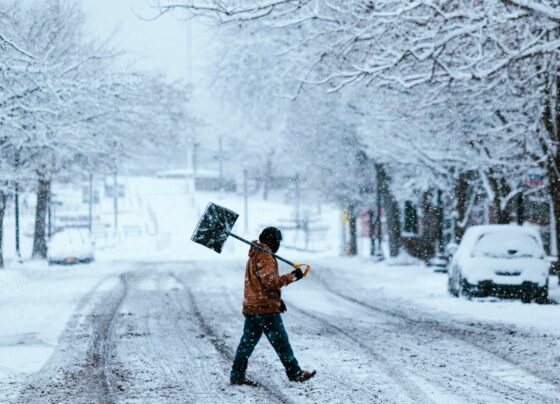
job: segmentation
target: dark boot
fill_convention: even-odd
[[[252,380],[247,378],[242,378],[244,379],[230,379],[230,385],[246,385],[254,387],[258,386],[258,383]]]
[[[301,371],[296,374],[296,375],[289,377],[290,382],[291,381],[298,382],[304,382],[310,379],[315,376],[316,372],[315,370],[311,371]]]

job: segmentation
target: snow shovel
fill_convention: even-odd
[[[310,266],[306,264],[296,264],[269,251],[256,244],[249,241],[231,232],[234,225],[239,216],[238,214],[228,209],[212,203],[209,203],[206,208],[195,229],[191,239],[193,241],[217,252],[221,253],[226,240],[230,236],[274,257],[279,260],[288,264],[296,269],[301,269],[305,278],[310,270]]]

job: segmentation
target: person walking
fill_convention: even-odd
[[[301,369],[295,357],[280,315],[287,310],[281,298],[281,288],[303,278],[303,273],[300,268],[283,275],[279,275],[277,260],[272,256],[251,246],[245,274],[243,308],[242,312],[245,317],[243,333],[235,355],[230,376],[230,385],[246,385],[257,386],[256,382],[245,377],[249,359],[261,337],[263,332],[275,350],[285,368],[287,376],[290,381],[303,382],[315,377],[316,371],[305,371]],[[259,242],[253,241],[259,246],[274,253],[278,251],[282,238],[281,230],[274,227],[266,227],[259,236]]]

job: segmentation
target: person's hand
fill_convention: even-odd
[[[284,301],[281,298],[280,302],[281,306],[280,308],[280,312],[283,313],[287,311],[287,308]]]
[[[301,280],[302,279],[304,275],[302,270],[300,269],[302,268],[297,268],[297,269],[291,272],[294,276],[295,277],[295,281]]]
[[[296,281],[300,280],[308,274],[310,270],[310,266],[306,264],[294,264],[295,270],[291,272],[294,276]]]

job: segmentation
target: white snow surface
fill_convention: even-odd
[[[42,368],[56,349],[60,337],[69,323],[83,321],[94,300],[84,297],[113,290],[119,283],[119,274],[134,272],[138,265],[152,262],[155,271],[166,263],[196,262],[218,267],[237,269],[214,272],[217,277],[205,276],[198,280],[194,291],[200,290],[207,294],[220,294],[227,289],[232,304],[240,309],[242,296],[242,270],[248,247],[234,240],[228,240],[223,253],[219,255],[191,242],[190,237],[203,208],[210,200],[242,214],[244,200],[238,195],[199,193],[194,197],[186,192],[184,181],[174,179],[140,178],[126,177],[126,198],[120,205],[120,229],[114,236],[111,230],[96,236],[96,263],[69,267],[54,267],[42,262],[8,260],[7,268],[0,271],[0,402],[15,400],[28,379]],[[519,301],[491,298],[467,300],[450,297],[447,292],[447,275],[435,273],[416,261],[405,256],[376,263],[364,256],[350,258],[337,256],[339,249],[339,213],[337,209],[322,206],[320,220],[330,226],[327,238],[316,242],[317,253],[307,253],[281,248],[280,253],[295,261],[309,263],[313,273],[305,280],[287,289],[285,297],[324,316],[348,316],[348,307],[339,306],[325,290],[322,283],[334,285],[357,300],[373,298],[404,312],[425,313],[449,324],[487,323],[536,334],[560,337],[560,305],[523,304]],[[234,230],[243,236],[254,239],[263,226],[281,223],[293,213],[293,207],[280,200],[263,201],[258,195],[250,199],[248,230],[244,229],[243,216],[239,219]],[[139,294],[159,291],[166,293],[183,293],[184,282],[174,275],[139,279],[135,287]],[[340,358],[327,347],[315,346],[311,340],[307,346],[300,341],[295,344],[302,353],[302,360],[332,356],[332,366],[345,369],[352,364],[336,363]],[[560,290],[557,277],[551,277],[550,298],[560,303]],[[437,402],[448,402],[448,392],[432,390],[429,397]],[[220,324],[238,338],[241,330],[238,318],[233,325]],[[301,244],[303,236],[286,234],[285,243]],[[330,389],[329,385],[317,378],[317,388]],[[356,321],[362,321],[363,313],[355,312]],[[556,346],[556,357],[560,362],[560,351]],[[282,263],[281,272],[290,271]],[[103,214],[103,202],[98,211]],[[315,211],[315,205],[306,207]],[[231,317],[221,320],[227,323]],[[417,386],[425,382],[418,380]]]
[[[372,263],[369,259],[361,257],[352,258],[338,257],[334,258],[316,260],[318,267],[315,271],[321,271],[322,267],[329,269],[328,274],[335,272],[339,282],[346,282],[352,285],[361,293],[402,299],[402,307],[420,307],[428,311],[445,314],[452,321],[484,321],[514,325],[560,335],[560,307],[556,305],[523,304],[520,300],[501,299],[492,297],[467,299],[451,297],[447,291],[447,275],[433,272],[430,268],[418,264],[412,265],[399,265],[399,259],[380,263]],[[560,289],[557,276],[550,276],[550,298],[560,303]]]

